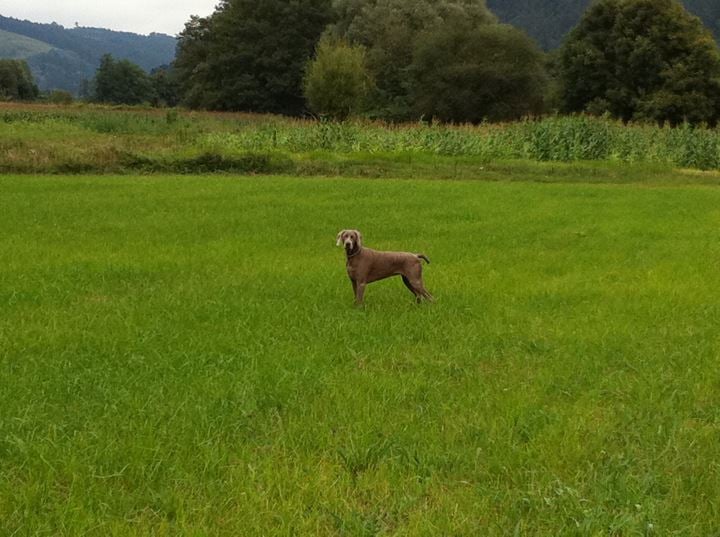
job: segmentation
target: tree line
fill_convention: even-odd
[[[338,119],[359,116],[395,121],[425,119],[451,122],[503,121],[549,113],[586,113],[611,116],[625,120],[676,124],[683,122],[716,124],[720,115],[720,51],[710,31],[677,0],[595,0],[558,49],[546,55],[522,30],[500,23],[481,0],[223,0],[209,17],[191,17],[179,37],[175,63],[149,75],[127,61],[104,57],[89,93],[102,102],[176,104],[201,109],[322,116]]]
[[[80,96],[83,100],[100,103],[173,107],[178,105],[180,101],[177,82],[169,66],[157,68],[148,73],[136,64],[128,60],[117,60],[107,53],[101,59],[94,78],[84,81],[80,89]],[[56,90],[43,94],[39,91],[27,62],[23,60],[0,59],[0,101],[32,101],[41,100],[57,104],[68,104],[74,101],[73,94],[65,90]]]

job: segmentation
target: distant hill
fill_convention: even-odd
[[[128,59],[149,71],[156,67],[169,64],[175,57],[176,39],[167,35],[154,33],[146,36],[131,33],[84,27],[66,28],[55,23],[43,24],[20,20],[0,15],[0,58],[23,58],[27,60],[41,90],[64,89],[76,94],[79,90],[83,80],[92,78],[103,54],[109,53],[120,59]]]
[[[550,50],[559,46],[567,33],[578,23],[584,12],[593,0],[487,0],[487,5],[502,21],[522,28],[530,35],[546,50]],[[682,2],[688,11],[701,18],[706,26],[714,33],[716,39],[720,38],[720,0],[683,0]]]
[[[30,38],[17,34],[0,30],[0,58],[19,59],[28,57],[37,54],[42,54],[50,51],[53,48],[49,44]]]

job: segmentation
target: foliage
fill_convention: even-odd
[[[367,69],[365,51],[362,47],[349,45],[346,41],[323,38],[318,45],[315,57],[308,65],[304,81],[304,93],[310,109],[317,114],[336,119],[343,120],[361,109],[372,86],[372,81]]]
[[[39,94],[39,90],[33,79],[32,74],[27,63],[23,60],[0,59],[0,100],[19,100],[30,101],[36,99]]]
[[[212,90],[210,76],[210,63],[211,59],[210,48],[210,17],[204,18],[196,16],[192,16],[179,36],[176,59],[173,63],[172,67],[177,76],[181,99],[184,104],[192,108],[210,107],[215,94]]]
[[[185,104],[191,107],[221,110],[241,110],[299,115],[303,111],[302,80],[305,67],[323,30],[330,20],[331,12],[330,0],[300,0],[292,2],[281,0],[267,0],[259,3],[254,0],[223,0],[209,18],[192,17],[180,35],[177,58],[175,64]]]
[[[376,89],[372,98],[373,116],[395,120],[405,120],[412,117],[413,107],[409,96],[410,84],[408,72],[413,60],[413,54],[418,37],[423,33],[444,24],[464,23],[476,28],[496,21],[487,9],[483,0],[341,0],[336,3],[338,22],[330,30],[333,35],[345,37],[352,43],[359,44],[367,49],[368,66],[376,83]]]
[[[126,104],[139,104],[152,101],[155,97],[152,81],[148,75],[138,66],[127,60],[114,60],[111,55],[105,55],[102,59],[96,74],[94,83],[95,93],[95,100],[101,103]]]
[[[493,121],[514,119],[543,112],[543,97],[547,88],[547,77],[544,66],[545,58],[534,43],[520,31],[510,26],[491,24],[475,27],[456,21],[441,25],[421,36],[418,40],[411,68],[412,78],[411,101],[417,115],[449,122],[469,122],[476,123],[486,120]]]
[[[690,16],[676,0],[600,0],[593,5],[564,45],[559,58],[560,75],[563,85],[564,108],[569,111],[587,111],[598,114],[606,112],[624,120],[645,119],[676,124],[686,120],[693,123],[714,122],[720,117],[720,50],[696,17]]]
[[[47,101],[52,104],[58,104],[63,105],[72,104],[74,100],[73,96],[70,92],[63,90],[54,90],[47,95]]]
[[[178,105],[180,100],[180,88],[175,71],[166,65],[152,70],[150,74],[150,79],[153,89],[152,105],[160,107],[174,107]]]
[[[488,7],[504,22],[521,28],[537,41],[546,50],[552,50],[559,46],[569,31],[575,26],[582,16],[583,12],[591,5],[592,0],[488,0]],[[683,0],[684,6],[691,12],[700,17],[706,26],[714,32],[716,39],[720,39],[720,3],[715,0]]]

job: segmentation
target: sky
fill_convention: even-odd
[[[0,15],[44,23],[56,22],[66,27],[72,27],[77,23],[81,26],[98,27],[144,34],[156,32],[174,35],[180,32],[191,15],[205,16],[212,13],[219,0],[0,0]]]

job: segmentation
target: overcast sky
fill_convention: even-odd
[[[213,12],[218,0],[0,0],[0,15],[44,23],[56,22],[67,27],[73,27],[76,22],[81,26],[91,26],[145,34],[156,32],[174,35],[181,31],[189,17],[194,14],[205,16]]]

